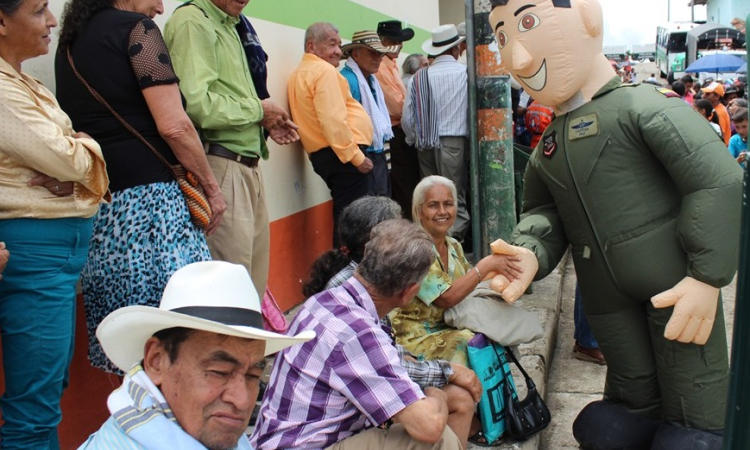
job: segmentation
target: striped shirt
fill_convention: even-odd
[[[308,299],[295,318],[288,331],[290,335],[309,329],[316,330],[316,338],[304,344],[287,348],[277,355],[254,433],[250,438],[254,448],[259,450],[282,449],[322,449],[364,430],[384,423],[413,402],[425,397],[419,387],[411,380],[399,361],[399,355],[390,338],[380,326],[374,303],[364,287],[354,277],[341,286],[318,294]]]
[[[467,67],[458,61],[450,55],[441,55],[436,58],[430,67],[421,70],[427,70],[430,90],[430,102],[436,103],[438,116],[438,133],[440,137],[448,136],[465,137],[469,136],[468,125],[468,82]],[[415,122],[410,98],[411,94],[407,94],[402,119],[402,126],[406,127]],[[409,86],[410,93],[414,86],[413,82]]]

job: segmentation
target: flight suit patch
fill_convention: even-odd
[[[657,88],[656,90],[666,97],[669,98],[680,98],[680,95],[673,91],[673,90],[665,88]]]
[[[598,121],[596,114],[588,114],[571,120],[568,132],[569,140],[572,141],[583,138],[597,135],[599,134]]]
[[[556,131],[552,131],[551,133],[543,137],[542,140],[543,145],[542,148],[543,155],[548,158],[551,158],[557,149]]]

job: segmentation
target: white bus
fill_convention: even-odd
[[[690,22],[673,22],[657,27],[655,53],[655,61],[661,76],[667,78],[671,84],[674,80],[676,75],[680,75],[684,72],[687,47],[687,32],[693,28],[699,26],[699,24]]]

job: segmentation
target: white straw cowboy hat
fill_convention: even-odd
[[[294,336],[287,336],[267,331],[263,327],[259,297],[244,266],[218,261],[204,261],[190,264],[176,271],[171,277],[165,289],[158,308],[138,305],[121,308],[109,314],[97,328],[96,335],[105,353],[114,364],[125,372],[143,359],[145,342],[156,332],[175,327],[182,327],[236,337],[266,341],[265,355],[270,355],[292,345],[310,340],[315,337],[315,331],[309,330]]]
[[[384,46],[382,43],[380,38],[376,32],[367,30],[355,32],[352,37],[351,43],[341,46],[342,58],[346,58],[351,55],[351,51],[357,48],[369,48],[382,54],[389,53],[400,52],[400,46]]]
[[[432,30],[432,38],[422,43],[422,50],[429,55],[439,55],[451,48],[459,44],[465,40],[465,36],[460,36],[455,25],[451,24],[447,24],[445,25],[440,25]]]

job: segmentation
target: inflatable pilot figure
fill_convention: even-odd
[[[742,172],[708,124],[674,93],[648,84],[622,84],[602,51],[602,10],[597,0],[492,0],[489,18],[505,66],[535,100],[554,108],[556,116],[532,155],[525,174],[523,215],[513,234],[513,244],[532,250],[539,263],[538,279],[553,271],[570,244],[584,302],[583,306],[608,365],[604,399],[585,406],[574,423],[574,435],[584,449],[651,449],[655,450],[720,449],[728,378],[726,334],[719,289],[731,281],[737,266],[742,184]]]

